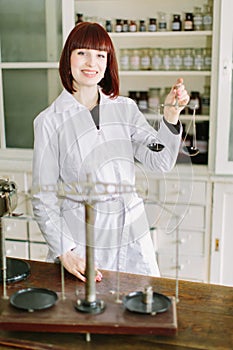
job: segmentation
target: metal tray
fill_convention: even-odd
[[[168,310],[171,304],[171,299],[165,295],[154,292],[153,293],[153,301],[151,305],[145,304],[143,301],[143,292],[137,291],[138,292],[133,292],[129,294],[123,298],[123,303],[126,309],[132,312],[134,312],[146,314],[153,314],[160,313],[164,312]]]
[[[6,280],[8,283],[17,282],[26,279],[30,274],[30,264],[25,261],[19,260],[21,259],[9,258],[7,256],[6,261],[6,265],[7,263],[6,270]],[[2,270],[0,270],[0,283],[1,283],[3,279]]]
[[[10,301],[11,305],[19,309],[26,310],[30,312],[32,312],[36,310],[40,310],[48,308],[54,305],[56,302],[58,298],[57,294],[53,291],[48,289],[38,288],[29,288],[25,289],[19,290],[10,297]]]

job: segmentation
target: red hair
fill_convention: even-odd
[[[78,49],[91,49],[103,51],[107,51],[107,65],[104,77],[99,84],[102,88],[103,92],[113,98],[119,96],[119,83],[118,68],[115,51],[112,41],[105,29],[97,23],[86,22],[82,22],[77,24],[70,33],[65,43],[61,56],[59,66],[59,71],[62,83],[65,89],[72,94],[76,92],[73,86],[73,78],[71,74],[70,57],[73,50]]]

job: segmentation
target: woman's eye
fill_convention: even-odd
[[[104,54],[99,54],[98,56],[101,58],[105,58],[107,56]]]
[[[84,55],[84,52],[83,51],[79,51],[78,50],[77,55]]]

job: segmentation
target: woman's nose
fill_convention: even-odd
[[[96,61],[94,55],[93,54],[89,54],[87,58],[87,64],[90,66],[94,66]]]

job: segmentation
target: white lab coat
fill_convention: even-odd
[[[81,182],[86,181],[87,174],[91,174],[92,180],[110,183],[135,185],[135,159],[142,163],[148,168],[155,171],[166,172],[173,167],[177,157],[181,136],[172,133],[163,120],[158,133],[148,124],[134,101],[126,97],[119,96],[115,99],[111,99],[102,93],[100,88],[100,130],[96,128],[89,110],[79,103],[71,94],[64,90],[51,106],[38,115],[34,122],[34,132],[35,138],[33,164],[33,190],[42,185],[55,185],[60,181],[64,183]],[[98,268],[150,275],[159,276],[159,272],[142,199],[135,192],[105,201],[101,201],[95,204],[95,263]],[[42,193],[35,191],[32,202],[35,216],[49,247],[48,261],[55,260],[60,254],[74,248],[79,255],[85,258],[85,221],[83,204],[69,199],[59,200],[54,192]],[[148,149],[147,144],[156,140],[166,147],[160,152],[154,152]]]

